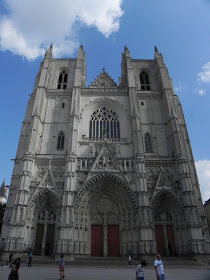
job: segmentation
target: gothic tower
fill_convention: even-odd
[[[121,75],[119,85],[103,70],[90,86],[86,88],[86,74],[85,53],[81,45],[76,59],[54,59],[51,54],[54,47],[50,46],[39,69],[23,123],[14,167],[1,237],[1,247],[5,254],[16,251],[20,254],[29,248],[37,255],[56,255],[63,253],[67,256],[124,256],[131,250],[134,255],[154,255],[157,251],[163,255],[193,255],[209,253],[209,235],[191,148],[181,104],[173,88],[172,82],[162,56],[155,47],[154,60],[132,59],[127,46],[122,54]]]

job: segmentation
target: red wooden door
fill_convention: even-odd
[[[158,252],[156,253],[163,255],[164,257],[165,253],[164,240],[163,231],[163,227],[160,225],[156,225],[155,228],[156,234],[157,250]]]
[[[119,231],[119,226],[113,225],[109,225],[108,228],[108,256],[119,256],[120,254],[120,248]]]
[[[103,256],[103,227],[98,225],[93,225],[91,228],[91,256]]]
[[[168,242],[168,246],[169,252],[171,256],[174,255],[175,251],[175,242],[174,235],[173,226],[171,225],[167,225],[166,227],[166,231]]]

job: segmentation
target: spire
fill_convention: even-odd
[[[46,50],[45,54],[45,58],[48,58],[52,57],[53,48],[53,44],[51,44],[48,50]]]
[[[5,204],[6,203],[7,195],[6,197],[5,186],[5,180],[4,180],[1,186],[0,191],[0,202],[1,204]]]
[[[159,56],[159,52],[157,46],[155,46],[155,57],[158,57]]]
[[[78,52],[78,57],[83,57],[84,55],[84,50],[83,45],[80,45]]]
[[[5,188],[5,179],[2,183],[0,190],[0,197],[6,197]]]
[[[130,53],[129,50],[125,44],[124,51],[125,56],[130,57]]]
[[[165,67],[165,65],[162,54],[160,53],[159,52],[157,46],[155,46],[155,57],[154,55],[155,59],[155,60],[159,60],[161,62],[159,62],[161,66],[161,67]]]

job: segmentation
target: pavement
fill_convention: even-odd
[[[78,267],[66,266],[65,269],[66,275],[65,280],[135,280],[135,273],[136,267]],[[165,272],[166,280],[210,280],[210,266],[204,266],[200,267],[165,267]],[[42,266],[38,265],[34,266],[28,268],[25,264],[22,264],[19,271],[19,280],[59,280],[59,275],[57,266]],[[144,279],[147,280],[156,280],[155,272],[153,267],[146,267]],[[8,266],[4,265],[5,266],[0,267],[0,280],[7,280],[10,270]]]

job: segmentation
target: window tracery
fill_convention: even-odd
[[[145,72],[147,71],[142,70],[144,71],[141,71],[140,76],[141,90],[150,90],[150,88],[149,75]]]
[[[154,217],[154,219],[156,223],[160,222],[163,223],[161,222],[166,222],[170,223],[173,222],[173,219],[171,214],[169,210],[169,209],[166,208],[162,209],[164,208],[160,209],[161,210],[157,211]]]
[[[145,151],[148,152],[152,152],[152,148],[151,135],[148,133],[146,133],[145,136]]]
[[[62,70],[60,73],[58,78],[57,89],[66,89],[67,87],[68,74],[67,74],[66,70]]]
[[[57,150],[63,150],[64,148],[64,134],[62,130],[58,135]]]
[[[96,109],[92,114],[90,119],[89,132],[89,138],[102,138],[106,135],[106,138],[120,138],[120,125],[119,120],[117,115],[113,110],[108,108],[104,106],[103,108]]]
[[[43,206],[42,207],[38,215],[38,221],[41,222],[55,222],[56,220],[56,216],[54,207],[52,207],[52,206],[49,202],[45,202],[47,203]]]

